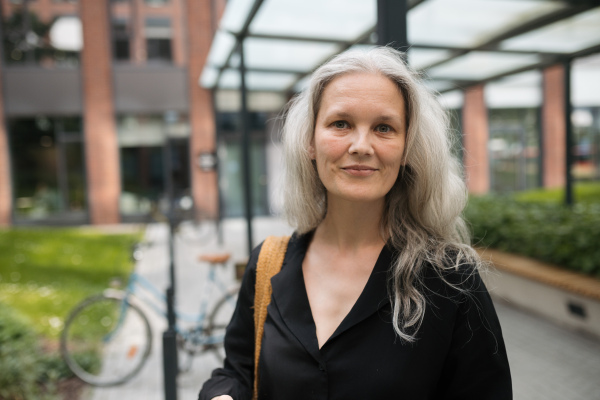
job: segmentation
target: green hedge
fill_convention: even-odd
[[[520,254],[564,267],[600,278],[600,203],[578,204],[571,209],[560,204],[545,202],[525,202],[506,197],[472,196],[465,211],[465,217],[471,226],[474,244],[478,246],[494,248],[508,252]]]
[[[0,303],[0,398],[10,400],[56,399],[56,384],[59,379],[70,373],[58,355],[45,354],[40,347],[32,322],[6,304]]]
[[[564,188],[556,188],[554,189],[538,189],[515,193],[514,197],[520,202],[543,203],[551,203],[560,204],[564,203],[565,195]],[[578,182],[573,189],[575,202],[583,204],[596,204],[600,203],[600,182]]]

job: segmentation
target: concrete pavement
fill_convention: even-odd
[[[512,371],[515,400],[600,400],[600,341],[553,324],[541,318],[518,309],[502,301],[495,301],[502,327]],[[177,306],[183,312],[196,314],[200,297],[204,291],[203,285],[206,279],[207,265],[196,261],[198,254],[223,250],[231,252],[234,260],[245,259],[245,222],[241,219],[230,219],[223,223],[224,243],[219,245],[214,227],[209,226],[195,227],[191,225],[184,225],[176,242]],[[166,327],[165,319],[148,311],[154,334],[152,355],[140,374],[124,385],[112,388],[94,388],[88,392],[87,400],[112,400],[131,399],[164,400],[162,357],[162,333]],[[167,243],[167,228],[163,225],[149,225],[146,234],[146,240],[153,244],[145,250],[144,258],[137,264],[137,271],[162,290],[166,289],[168,274]],[[178,400],[195,399],[202,384],[219,364],[213,354],[206,354],[195,358],[190,372],[180,375],[178,383]],[[269,235],[291,234],[291,229],[279,220],[272,218],[255,218],[255,242],[259,242]],[[219,271],[221,279],[229,284],[234,285],[233,269]]]

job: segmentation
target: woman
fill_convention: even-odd
[[[469,244],[469,237],[461,215],[467,196],[456,159],[451,156],[446,117],[440,106],[402,61],[402,54],[389,48],[377,48],[367,52],[344,52],[314,72],[308,89],[291,102],[283,130],[284,156],[287,168],[284,189],[286,217],[297,230],[289,243],[281,272],[271,279],[273,294],[266,319],[259,365],[259,399],[291,400],[296,399],[512,399],[509,367],[499,324],[489,296],[477,272],[482,262]],[[254,335],[253,309],[255,277],[259,246],[251,256],[237,306],[225,340],[227,355],[224,368],[215,370],[200,392],[200,400],[250,400],[252,392]]]

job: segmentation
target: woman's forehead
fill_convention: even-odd
[[[390,114],[390,118],[404,113],[404,99],[396,83],[387,77],[379,74],[369,73],[353,73],[343,75],[336,78],[329,83],[324,90],[322,95],[320,109],[327,108],[328,113],[332,112],[341,114],[348,113],[353,107],[364,108],[376,107],[386,114]]]

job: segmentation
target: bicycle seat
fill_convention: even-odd
[[[203,254],[198,257],[198,260],[202,262],[207,262],[213,264],[223,264],[227,262],[230,258],[232,256],[228,253],[211,253],[207,254]]]

